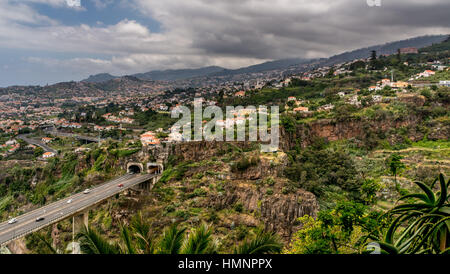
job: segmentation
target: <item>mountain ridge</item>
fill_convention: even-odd
[[[385,54],[395,54],[399,48],[409,47],[422,48],[441,42],[449,38],[449,35],[426,35],[405,39],[353,50],[334,55],[327,58],[314,59],[294,58],[289,58],[264,62],[256,65],[234,69],[228,69],[217,66],[210,66],[199,68],[174,69],[162,70],[156,70],[143,73],[139,73],[130,75],[142,80],[169,81],[184,80],[199,77],[214,77],[229,76],[241,74],[255,73],[279,69],[296,68],[312,65],[326,66],[368,57],[373,50],[377,51],[378,55]],[[81,81],[86,82],[99,83],[122,77],[124,76],[115,76],[105,73],[93,75]]]

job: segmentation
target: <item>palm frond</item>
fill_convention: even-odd
[[[245,242],[235,249],[235,254],[260,254],[279,253],[282,249],[282,245],[276,234],[267,232],[259,231],[254,239],[250,241]]]
[[[38,234],[37,233],[37,237],[43,242],[50,252],[52,254],[58,254],[58,252],[45,238]]]
[[[158,253],[163,254],[179,254],[185,237],[185,228],[179,229],[178,228],[176,224],[174,224],[165,230],[163,235],[159,243],[159,249]]]
[[[76,238],[79,240],[81,252],[85,254],[120,254],[119,249],[117,245],[110,244],[107,240],[102,237],[96,230],[88,227],[83,227],[81,231],[77,234]]]
[[[121,229],[121,238],[124,244],[124,245],[122,248],[123,253],[134,254],[136,254],[136,251],[133,245],[132,241],[132,237],[130,234],[129,230],[126,226],[122,226]]]
[[[210,253],[214,249],[211,245],[212,241],[212,230],[207,224],[203,224],[193,230],[189,235],[183,247],[182,254],[201,254]]]

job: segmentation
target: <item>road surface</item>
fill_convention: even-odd
[[[25,236],[25,235],[77,214],[90,207],[107,199],[128,188],[132,187],[148,180],[156,176],[155,174],[126,174],[91,189],[89,194],[78,193],[64,199],[52,203],[37,209],[16,217],[17,222],[13,224],[8,224],[8,221],[0,223],[0,246],[3,246],[12,240]],[[35,221],[39,217],[44,217],[43,221]],[[123,183],[123,187],[117,186]]]
[[[55,129],[51,130],[47,130],[46,132],[55,136],[59,136],[66,137],[74,138],[79,140],[83,140],[93,142],[99,142],[103,140],[104,139],[99,139],[98,137],[86,136],[81,135],[72,133],[67,133],[61,132]]]
[[[46,144],[39,140],[31,138],[28,138],[26,134],[21,134],[23,135],[18,135],[18,138],[21,139],[27,143],[30,144],[37,146],[39,146],[44,149],[45,152],[51,152],[55,154],[58,154],[57,150],[54,149],[46,145]]]

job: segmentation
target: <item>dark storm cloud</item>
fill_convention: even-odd
[[[29,51],[20,62],[46,68],[49,74],[65,72],[85,76],[96,73],[129,74],[157,69],[191,68],[213,65],[234,68],[251,65],[269,60],[293,57],[311,58],[326,57],[346,51],[427,34],[450,34],[450,0],[381,0],[381,7],[370,7],[365,0],[165,0],[120,0],[121,8],[133,10],[136,14],[136,18],[121,18],[116,24],[86,24],[80,19],[79,24],[66,25],[49,15],[40,14],[32,3],[38,3],[59,9],[68,8],[65,0],[0,0],[0,48]],[[155,33],[140,20],[146,15],[159,23],[160,27]],[[100,0],[95,9],[107,8],[111,0]],[[86,7],[71,11],[83,13]],[[11,70],[9,78],[20,73]],[[54,53],[33,55],[37,52]],[[3,71],[9,71],[9,66],[4,66]]]
[[[228,56],[267,59],[303,56],[312,57],[325,56],[349,49],[427,34],[447,33],[450,25],[448,13],[450,9],[450,0],[410,1],[405,0],[391,1],[384,0],[381,7],[370,7],[365,0],[309,1],[220,1],[169,1],[158,5],[153,1],[140,1],[140,3],[171,29],[175,26],[191,36],[192,47],[210,55]],[[173,21],[165,21],[166,17],[160,15],[161,11],[172,15]]]

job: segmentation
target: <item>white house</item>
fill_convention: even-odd
[[[46,159],[50,158],[55,157],[55,153],[51,152],[46,152],[41,156],[45,159]]]

